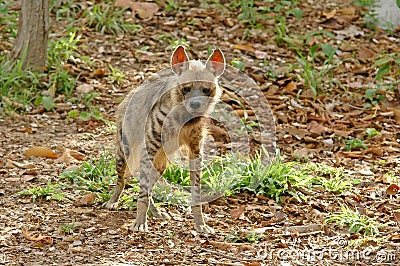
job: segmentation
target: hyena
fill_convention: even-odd
[[[200,186],[202,155],[202,141],[207,133],[207,116],[213,109],[221,94],[221,90],[218,84],[218,79],[223,73],[225,69],[225,61],[223,53],[218,49],[214,50],[205,64],[199,61],[189,59],[183,46],[178,46],[171,56],[171,70],[168,75],[150,80],[128,95],[118,108],[117,115],[117,138],[116,165],[118,177],[113,196],[105,206],[109,209],[116,209],[119,197],[124,188],[125,177],[139,171],[139,181],[140,191],[137,203],[137,216],[131,231],[147,231],[147,211],[151,211],[154,217],[159,218],[169,219],[169,215],[157,209],[152,198],[152,190],[155,183],[164,171],[168,161],[167,156],[184,146],[188,152],[192,199],[191,208],[197,232],[213,233],[213,229],[205,224],[200,199]]]

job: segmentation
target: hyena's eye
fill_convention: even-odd
[[[190,92],[190,87],[184,87],[182,90],[182,94],[184,95]]]
[[[211,89],[209,88],[203,88],[202,91],[204,95],[209,96],[211,93]]]

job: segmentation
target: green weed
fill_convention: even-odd
[[[57,38],[50,37],[47,53],[47,59],[49,67],[54,67],[58,69],[60,66],[65,65],[69,61],[73,61],[77,58],[79,58],[79,54],[77,53],[78,49],[78,44],[80,40],[81,36],[76,34],[76,32],[70,32],[66,34],[69,36],[57,36]]]
[[[86,9],[81,18],[86,20],[88,26],[93,28],[97,31],[103,33],[101,34],[108,33],[115,35],[125,33],[132,33],[141,28],[140,25],[131,24],[124,21],[123,16],[125,9],[118,8],[113,6],[113,4],[107,3],[105,4],[95,4]]]
[[[167,3],[165,3],[165,8],[163,9],[168,12],[173,10],[177,11],[180,10],[179,4],[176,1],[172,0],[167,0]]]
[[[75,109],[68,112],[67,118],[77,118],[81,120],[85,121],[93,119],[95,120],[102,121],[107,124],[113,125],[113,122],[110,121],[104,118],[101,111],[95,106],[89,106],[89,110],[87,111],[80,111]]]
[[[299,56],[297,59],[298,63],[298,67],[301,69],[300,74],[301,78],[304,80],[304,84],[306,88],[311,89],[315,97],[324,91],[324,87],[330,86],[334,83],[341,85],[337,80],[333,78],[333,74],[332,70],[338,65],[332,63],[334,54],[335,54],[337,48],[332,46],[328,44],[321,44],[319,45],[314,45],[310,48],[308,56],[297,50]],[[325,58],[324,59],[322,66],[318,67],[316,59],[319,57]],[[326,84],[325,80],[329,80],[329,84]]]
[[[54,13],[56,18],[56,20],[62,21],[66,20],[67,21],[74,21],[74,23],[76,19],[80,14],[82,9],[80,5],[73,2],[75,1],[71,0],[65,0],[60,3],[60,1],[58,0],[51,0],[50,3],[50,12]]]
[[[316,177],[313,181],[313,184],[321,184],[325,189],[334,193],[340,193],[346,190],[351,189],[354,184],[357,184],[361,181],[357,180],[352,180],[347,177],[345,173],[344,168],[339,168],[333,167],[323,164],[311,164],[311,163],[304,166],[305,170],[311,173]]]
[[[33,203],[34,202],[39,198],[43,198],[47,200],[49,200],[66,201],[67,199],[65,196],[65,192],[61,192],[61,185],[57,183],[53,185],[49,179],[45,187],[37,186],[33,186],[19,192],[18,195],[23,196],[32,196]]]
[[[18,11],[11,11],[7,5],[8,4],[0,3],[0,25],[2,25],[0,28],[0,39],[4,41],[9,41],[11,37],[12,38],[16,38],[17,28],[18,24],[17,21],[19,13]]]
[[[324,165],[308,164],[302,164],[294,162],[282,163],[279,158],[267,166],[263,165],[260,155],[252,158],[242,156],[238,154],[228,154],[220,157],[213,157],[210,163],[203,168],[202,187],[206,193],[215,194],[216,192],[225,195],[231,195],[245,191],[268,196],[274,199],[278,202],[282,201],[282,197],[289,195],[301,201],[304,196],[298,189],[302,187],[309,187],[315,184],[322,184],[327,190],[338,193],[351,188],[353,182],[346,178],[343,169],[338,169]],[[190,183],[189,171],[185,168],[175,165],[171,165],[163,176],[173,185],[188,187]]]
[[[41,105],[48,111],[52,110],[56,105],[54,101],[53,97],[45,96],[39,96],[35,98],[35,103],[37,106]]]
[[[245,65],[240,59],[236,58],[235,59],[231,61],[231,66],[238,68],[239,70],[243,72],[245,67]]]
[[[359,6],[363,8],[362,13],[363,18],[364,16],[364,26],[371,29],[375,29],[377,24],[378,24],[378,20],[376,12],[374,11],[374,7],[376,7],[376,0],[354,0],[354,3]]]
[[[172,184],[168,184],[168,183],[164,181],[164,182],[161,181],[156,183],[153,190],[153,194],[154,198],[158,200],[159,202],[163,202],[165,204],[171,205],[186,206],[190,206],[191,198],[191,194],[188,192],[178,187],[176,187]]]
[[[62,70],[60,69],[50,74],[49,77],[51,84],[51,88],[54,93],[56,92],[62,94],[63,94],[68,98],[70,98],[73,91],[77,86],[78,78],[79,80],[79,75],[75,77],[71,76],[68,70]]]
[[[110,153],[107,152],[102,154],[98,160],[92,159],[88,161],[84,161],[80,167],[76,169],[65,171],[60,175],[60,180],[67,180],[83,190],[102,193],[107,192],[110,186],[114,181],[117,174],[115,168],[115,160]],[[103,194],[101,198],[105,199],[106,198]]]
[[[366,131],[366,133],[365,133],[368,138],[372,138],[376,136],[377,135],[381,134],[377,129],[373,128],[367,128]]]
[[[356,138],[350,138],[346,140],[345,139],[345,144],[344,149],[347,151],[358,150],[362,148],[363,149],[367,149],[367,146],[363,140]]]
[[[275,42],[279,45],[285,43],[290,47],[294,47],[296,46],[292,38],[288,36],[288,28],[286,24],[286,20],[285,17],[281,16],[280,16],[275,20],[277,20],[275,26]]]
[[[243,242],[242,238],[241,238],[236,234],[229,234],[224,237],[224,241],[234,243],[238,243]]]
[[[328,217],[325,221],[325,223],[334,223],[340,226],[349,226],[349,233],[353,234],[354,233],[361,233],[365,236],[373,236],[379,234],[379,229],[385,225],[379,224],[376,220],[369,217],[365,215],[363,215],[356,211],[352,211],[348,206],[342,205],[341,208],[341,212],[337,214],[333,214]]]
[[[66,224],[60,227],[60,231],[65,234],[73,234],[75,229],[77,229],[77,225],[76,225],[75,221],[70,222],[72,223]]]
[[[377,105],[378,103],[386,98],[380,86],[375,87],[377,88],[370,88],[365,90],[365,98],[367,102],[364,106],[366,108],[368,108]]]
[[[166,169],[163,175],[164,178],[170,182],[181,185],[182,186],[190,186],[190,173],[188,168],[186,167],[181,167],[177,165],[171,164]]]
[[[19,60],[16,62],[9,62],[5,55],[4,57],[0,58],[0,94],[2,105],[8,109],[23,109],[25,112],[29,107],[30,103],[34,100],[35,96],[39,90],[42,86],[41,79],[45,75],[33,72],[23,67],[23,60]]]
[[[245,234],[243,233],[237,234],[239,233],[232,233],[234,234],[229,234],[225,236],[224,241],[232,243],[253,243],[258,242],[262,240],[264,236],[254,233],[249,233]]]
[[[111,72],[108,74],[107,79],[109,83],[115,84],[119,85],[124,79],[125,78],[125,74],[121,71],[116,68],[115,68],[110,64],[109,63],[109,68]]]
[[[338,173],[335,177],[328,179],[322,179],[322,184],[325,189],[334,193],[340,193],[344,191],[344,190],[348,190],[353,186],[353,182],[348,178],[343,178],[343,176],[339,174]]]

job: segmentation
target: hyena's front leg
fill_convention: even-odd
[[[190,147],[189,156],[190,161],[189,162],[190,171],[191,189],[192,200],[191,207],[195,224],[195,228],[197,232],[208,233],[214,233],[213,229],[207,225],[205,223],[202,211],[201,199],[201,177],[202,173],[201,169],[202,165],[202,157],[200,149],[200,145],[194,145]]]
[[[155,218],[169,219],[170,218],[168,214],[159,211],[154,204],[152,197],[152,193],[153,187],[159,177],[165,169],[166,163],[166,159],[162,152],[158,152],[154,155],[151,154],[142,159],[140,169],[140,182],[139,180],[140,191],[137,203],[137,216],[135,222],[132,227],[132,231],[139,231],[143,232],[148,231],[147,220],[147,212],[150,208],[150,210]]]
[[[125,178],[128,173],[130,173],[126,163],[125,157],[121,149],[117,150],[116,158],[116,162],[117,180],[115,189],[111,198],[104,206],[108,209],[112,210],[117,209],[118,205],[118,201],[121,194],[124,188],[125,184]]]

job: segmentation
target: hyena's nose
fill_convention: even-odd
[[[199,109],[201,107],[201,103],[198,101],[191,101],[190,103],[190,107],[195,110],[195,109]]]

